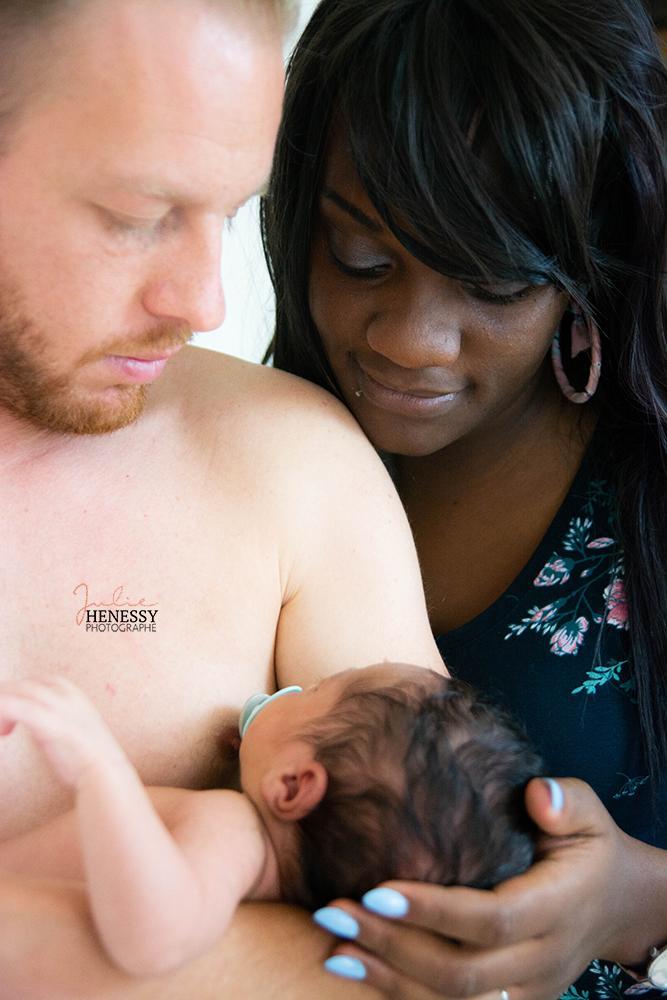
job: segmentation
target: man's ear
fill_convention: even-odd
[[[265,775],[261,783],[261,790],[265,801],[275,818],[285,822],[295,822],[305,817],[319,805],[327,789],[328,775],[324,766],[313,758],[307,761],[277,767]]]

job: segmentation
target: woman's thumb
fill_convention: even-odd
[[[599,823],[605,812],[604,807],[595,793],[586,783],[574,778],[561,778],[557,779],[546,777],[533,779],[526,788],[525,801],[527,811],[540,830],[549,835],[559,837],[567,837],[590,833],[594,829],[599,829]]]

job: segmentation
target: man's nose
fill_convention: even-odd
[[[426,282],[398,289],[397,294],[379,304],[366,329],[366,340],[372,350],[398,366],[409,369],[420,369],[432,367],[450,367],[458,360],[461,349],[461,331],[462,319],[454,296],[448,293],[446,287],[447,279],[434,275]]]
[[[144,291],[143,300],[144,308],[152,315],[160,318],[186,324],[195,332],[204,332],[216,329],[223,323],[225,316],[225,301],[222,283],[221,263],[222,259],[222,237],[219,225],[213,225],[196,233],[189,233],[177,247],[172,247],[161,261]]]

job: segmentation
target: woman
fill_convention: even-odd
[[[664,152],[667,82],[649,19],[640,0],[373,0],[323,0],[294,53],[273,178],[263,212],[265,240],[277,297],[274,364],[326,386],[344,400],[390,465],[417,540],[434,631],[451,672],[494,694],[521,718],[553,774],[573,774],[591,784],[603,802],[589,805],[601,847],[545,844],[547,866],[515,881],[509,919],[484,930],[485,901],[472,891],[402,888],[394,913],[444,937],[379,921],[349,902],[331,926],[360,944],[343,946],[333,971],[371,982],[390,996],[467,996],[509,994],[515,1000],[555,997],[591,962],[567,998],[619,996],[635,982],[619,965],[641,965],[651,947],[667,943],[667,457],[667,353],[664,273],[667,200]]]

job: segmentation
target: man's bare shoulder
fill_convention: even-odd
[[[175,361],[160,395],[178,407],[182,419],[204,437],[211,435],[220,436],[227,442],[230,437],[259,449],[284,450],[318,444],[335,435],[342,447],[348,438],[352,447],[370,448],[356,422],[345,407],[329,393],[298,377],[217,352],[197,347],[190,347],[183,350]]]

